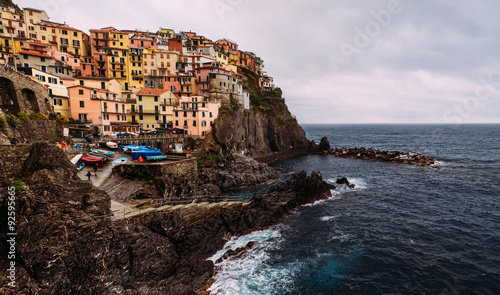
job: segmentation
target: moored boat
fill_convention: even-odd
[[[77,155],[70,160],[71,162],[71,163],[76,165],[83,155],[84,154],[79,154]]]
[[[111,162],[113,167],[114,166],[115,166],[123,164],[127,162],[127,158],[120,158],[118,159],[117,159]]]
[[[118,144],[110,141],[111,142],[107,142],[106,145],[108,147],[112,149],[116,149],[118,148]]]
[[[109,158],[113,158],[115,157],[115,153],[113,152],[97,149],[91,149],[91,152],[96,154],[100,154],[105,156]]]

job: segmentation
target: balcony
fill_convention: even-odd
[[[142,109],[138,110],[138,113],[141,114],[160,114],[160,110],[140,110]]]
[[[115,98],[107,96],[92,94],[91,95],[90,99],[93,100],[103,100],[119,102],[126,102],[126,99],[120,98]]]
[[[138,101],[135,99],[126,99],[126,103],[134,103],[134,104]]]
[[[125,60],[112,60],[111,63],[114,64],[125,64]]]

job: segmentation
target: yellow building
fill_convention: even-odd
[[[175,34],[174,30],[165,28],[161,28],[157,31],[157,35],[158,35],[163,39],[169,39],[173,38],[174,34]]]
[[[41,22],[35,24],[36,33],[36,37],[31,39],[38,40],[45,44],[50,44],[56,46],[58,51],[72,54],[76,57],[89,56],[90,48],[90,37],[83,32],[68,25],[49,21],[42,20]]]
[[[136,121],[141,125],[141,129],[146,130],[154,130],[157,128],[171,126],[173,119],[173,115],[171,106],[179,104],[177,96],[170,91],[165,89],[142,89],[137,94],[137,102],[136,107],[131,107],[132,122]]]
[[[144,74],[150,76],[171,76],[177,74],[177,70],[176,66],[179,59],[179,53],[174,51],[170,51],[150,49],[144,49]]]

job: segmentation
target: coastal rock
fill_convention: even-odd
[[[320,142],[319,147],[319,151],[321,152],[330,150],[331,147],[329,141],[327,137],[323,137]]]
[[[288,180],[275,186],[266,194],[258,194],[248,203],[239,202],[188,206],[183,209],[149,213],[127,220],[112,221],[110,217],[110,197],[103,191],[92,186],[90,182],[75,178],[74,166],[67,166],[68,159],[59,156],[60,150],[48,145],[37,145],[25,165],[27,179],[23,190],[16,191],[18,220],[17,231],[18,272],[17,281],[19,286],[14,293],[39,294],[194,294],[208,283],[214,272],[214,264],[206,259],[222,248],[228,237],[274,224],[298,206],[331,196],[331,191],[334,187],[324,182],[320,173],[314,172],[308,177],[305,171],[297,173]],[[0,212],[6,212],[6,194],[0,194]],[[9,295],[10,290],[0,287],[0,293]],[[1,214],[0,222],[5,225],[6,215]],[[0,252],[5,253],[4,244],[0,244]],[[233,169],[241,172],[243,168],[236,165]],[[264,169],[258,165],[251,169]],[[0,260],[0,265],[5,265],[5,261]]]

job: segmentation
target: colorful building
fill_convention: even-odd
[[[167,106],[177,105],[178,101],[178,97],[172,92],[166,89],[142,89],[137,94],[137,102],[136,107],[131,107],[132,121],[133,122],[137,121],[143,130],[154,130],[157,128],[165,127],[172,123],[172,113],[167,111],[170,109]]]
[[[84,123],[91,123],[94,128],[94,133],[99,134],[108,135],[120,132],[134,132],[138,131],[138,126],[128,122],[127,116],[129,113],[127,110],[126,99],[119,98],[119,94],[103,89],[77,85],[68,87],[71,107],[71,117]]]
[[[190,97],[181,97],[179,100],[179,106],[173,108],[174,114],[174,128],[183,128],[189,135],[193,136],[204,137],[212,130],[213,123],[219,112],[220,105],[221,105],[219,101],[213,100],[200,96],[192,96]]]

